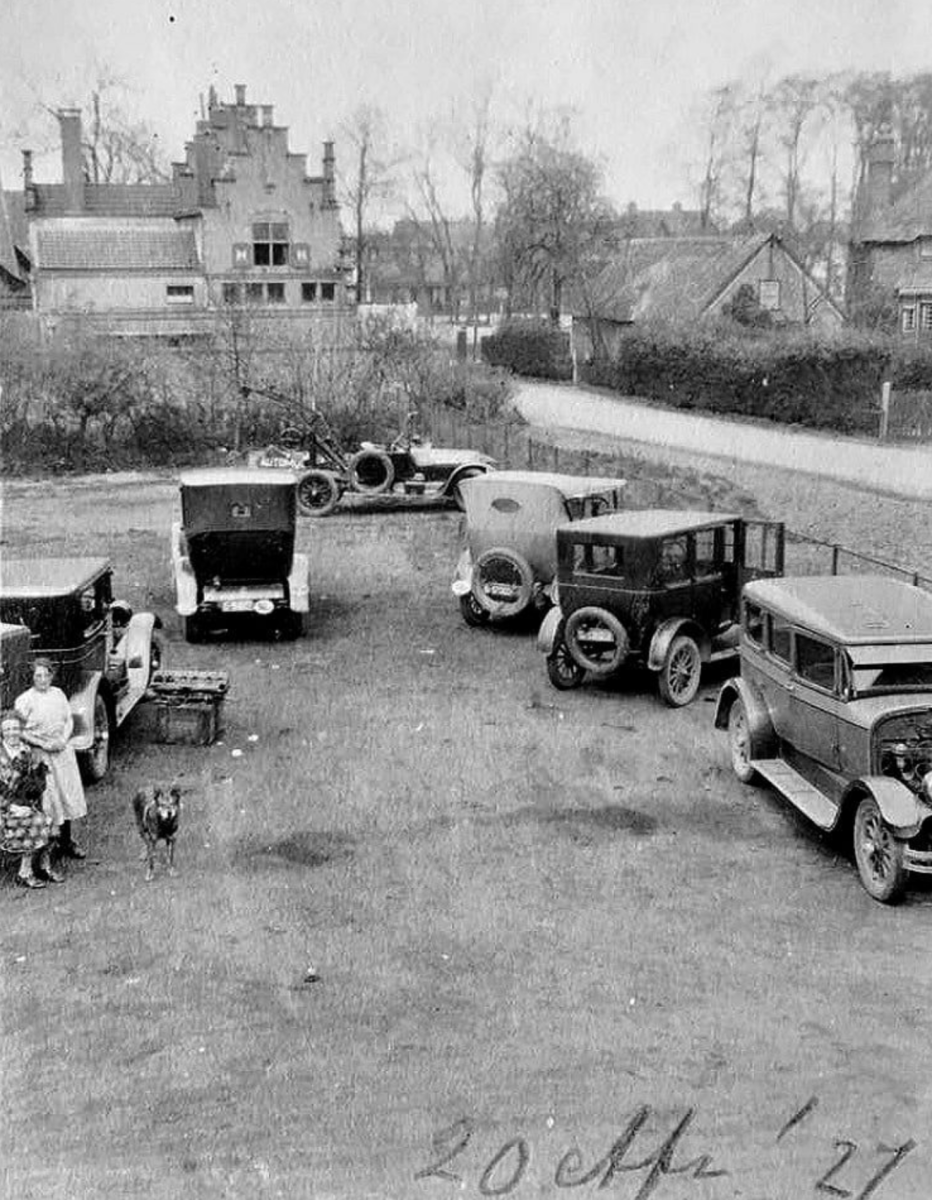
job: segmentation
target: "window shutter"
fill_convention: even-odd
[[[292,256],[292,265],[300,268],[307,267],[310,261],[309,250],[309,245],[305,243],[294,243],[291,248]]]
[[[250,249],[249,244],[234,244],[233,249],[233,267],[248,267],[250,259]]]

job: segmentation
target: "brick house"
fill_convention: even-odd
[[[869,148],[865,182],[858,197],[849,253],[847,303],[851,311],[888,304],[895,309],[898,328],[906,339],[932,339],[932,172],[926,175],[894,200],[895,145],[891,129],[883,126]]]
[[[211,88],[207,116],[198,122],[184,161],[173,164],[171,182],[142,184],[94,184],[85,179],[80,111],[64,109],[58,113],[62,142],[62,183],[48,185],[33,182],[29,152],[25,152],[23,206],[28,225],[33,307],[47,325],[55,326],[77,315],[108,334],[181,337],[212,331],[220,312],[246,310],[257,320],[335,335],[354,304],[345,271],[335,183],[334,144],[325,141],[320,175],[308,175],[305,156],[288,151],[288,128],[274,124],[272,106],[247,104],[245,87],[238,84],[234,103],[220,103]]]
[[[767,310],[774,325],[803,325],[821,329],[841,327],[845,315],[778,234],[748,236],[630,239],[597,277],[586,293],[577,293],[572,306],[578,351],[589,358],[595,353],[613,355],[620,334],[627,326],[653,319],[697,322],[724,313],[740,293],[752,298],[761,309]]]

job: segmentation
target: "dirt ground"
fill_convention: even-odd
[[[791,1200],[810,1195],[926,1200],[932,1191],[929,984],[932,887],[918,884],[895,910],[869,900],[847,859],[768,790],[740,786],[710,721],[720,674],[707,676],[699,701],[681,712],[663,708],[647,679],[553,692],[530,633],[468,630],[450,594],[460,515],[430,507],[345,512],[299,524],[299,545],[312,559],[312,630],[304,641],[185,645],[173,607],[168,538],[178,493],[170,477],[112,477],[6,486],[3,553],[111,555],[117,593],[165,618],[168,666],[229,670],[224,739],[208,749],[151,744],[138,716],[119,735],[111,775],[89,792],[88,860],[41,895],[14,889],[9,862],[0,880],[2,915],[2,1193],[18,1200],[150,1197],[416,1198],[562,1194]],[[888,535],[870,528],[927,520],[929,511],[827,485],[815,495],[759,468],[734,482],[767,513],[778,503],[823,529],[833,503],[866,549]],[[177,876],[146,883],[128,798],[140,783],[177,776],[186,787]]]

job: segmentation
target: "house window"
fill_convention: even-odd
[[[321,301],[328,301],[332,302],[335,298],[335,284],[325,282],[320,285]]]
[[[285,287],[284,283],[269,283],[267,286],[267,300],[269,304],[285,304]]]
[[[901,319],[902,331],[906,333],[915,331],[915,321],[916,315],[914,306],[903,307]]]
[[[314,282],[302,282],[301,287],[301,298],[303,303],[312,303],[316,301],[317,297],[317,284]]]
[[[222,296],[224,305],[236,305],[242,303],[242,290],[241,285],[234,283],[224,283],[222,289]]]
[[[921,332],[932,332],[932,302],[922,302],[919,306],[919,324]]]
[[[292,246],[292,262],[295,267],[302,268],[307,268],[310,262],[309,245],[299,243]]]
[[[168,285],[166,289],[166,296],[168,304],[194,304],[194,289],[193,285]]]
[[[775,311],[780,309],[780,280],[762,280],[759,281],[759,303],[762,309],[769,311]]]
[[[288,227],[287,223],[256,222],[252,227],[253,249],[253,266],[287,266],[289,259]]]
[[[246,286],[246,297],[248,303],[257,304],[263,302],[264,294],[263,283],[248,283]]]
[[[919,244],[919,252],[921,258],[932,258],[932,238],[926,237],[920,239]]]

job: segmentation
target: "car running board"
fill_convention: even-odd
[[[839,809],[819,789],[781,758],[753,760],[753,768],[769,783],[820,828],[827,830],[834,826]]]

